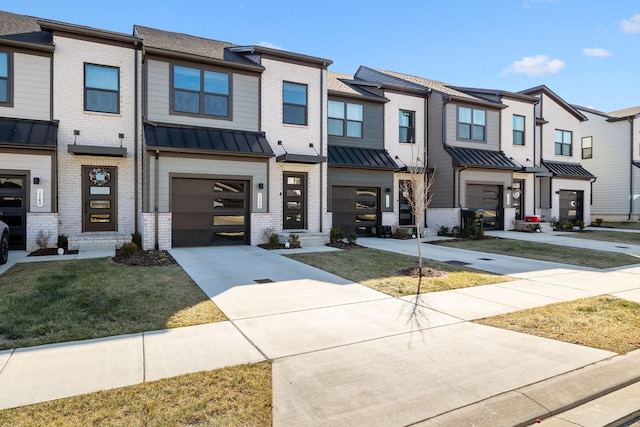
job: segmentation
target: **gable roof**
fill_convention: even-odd
[[[43,31],[38,24],[38,18],[1,11],[0,12],[0,44],[34,48],[48,50],[53,50],[52,37],[52,33],[47,31]]]
[[[619,118],[633,117],[639,115],[640,115],[640,106],[635,106],[637,107],[625,108],[627,109],[618,110],[611,112],[607,114],[612,117]]]
[[[591,179],[596,177],[589,172],[578,163],[563,162],[551,161],[547,161],[543,160],[542,165],[552,172],[554,176],[558,176],[568,178],[572,178]]]
[[[523,90],[519,92],[528,95],[534,96],[538,94],[544,94],[546,95],[572,115],[581,121],[587,121],[588,119],[574,107],[559,96],[545,85],[541,85],[533,88]]]
[[[455,162],[460,166],[511,170],[520,170],[522,166],[513,161],[500,151],[445,146],[445,150],[449,153]]]

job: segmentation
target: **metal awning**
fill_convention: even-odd
[[[317,164],[326,162],[326,157],[318,155],[306,155],[289,153],[285,153],[276,157],[276,162],[281,163],[292,163],[313,164]]]
[[[553,175],[555,177],[576,178],[581,179],[590,179],[597,178],[589,172],[578,163],[548,161],[542,160],[542,163]]]
[[[147,147],[151,149],[158,149],[164,151],[193,152],[256,157],[273,157],[274,154],[265,136],[259,132],[241,131],[224,129],[180,126],[173,126],[162,124],[147,123],[144,126],[144,134]]]
[[[389,170],[395,171],[401,169],[391,157],[387,151],[383,149],[372,149],[329,145],[328,150],[328,166],[333,167],[364,168],[368,169]]]
[[[497,151],[446,146],[445,149],[451,156],[457,165],[461,166],[483,168],[513,170],[520,170],[522,166],[513,161],[502,152]]]
[[[57,139],[58,121],[48,121],[28,120],[8,118],[0,118],[0,145],[10,145],[30,148],[51,149],[55,150],[57,145]]]
[[[67,152],[76,155],[89,155],[93,156],[114,157],[127,157],[127,152],[126,148],[120,147],[103,146],[93,145],[83,145],[69,144]]]

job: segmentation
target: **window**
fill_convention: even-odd
[[[465,107],[458,107],[458,139],[467,139],[477,141],[485,141],[486,111]]]
[[[363,106],[358,104],[347,103],[336,101],[329,101],[328,106],[328,131],[329,135],[338,136],[345,136],[355,138],[362,138],[363,122]]]
[[[202,115],[220,117],[229,117],[229,98],[230,86],[229,82],[230,78],[229,74],[207,70],[177,66],[173,66],[173,111],[179,113]]]
[[[85,64],[85,72],[84,107],[85,111],[89,111],[111,113],[119,113],[119,69],[115,67],[101,66],[99,65]]]
[[[307,85],[285,82],[283,84],[283,123],[301,125],[307,125]]]
[[[555,130],[555,155],[570,156],[572,155],[572,132],[568,131],[560,130]]]
[[[525,129],[525,117],[518,115],[513,115],[513,145],[517,145],[524,146],[525,144],[525,137],[524,133]]]
[[[583,137],[582,140],[582,159],[592,159],[592,137],[590,136],[588,137]]]
[[[415,112],[411,111],[399,110],[399,141],[403,143],[415,143]]]
[[[9,54],[5,52],[0,52],[0,104],[9,104],[10,100],[10,90],[9,73],[10,69],[9,62]]]

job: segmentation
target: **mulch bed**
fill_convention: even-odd
[[[273,246],[267,243],[263,243],[265,244],[258,244],[257,246],[264,249],[268,250],[287,249],[293,249],[300,248],[300,245],[290,246],[290,248],[286,248],[285,244],[280,243],[276,246]]]
[[[111,259],[116,263],[132,266],[167,266],[176,264],[175,260],[166,250],[138,250],[133,256],[127,257],[120,256],[118,251],[116,251],[116,256]]]
[[[35,251],[30,253],[28,256],[41,256],[58,255],[57,250],[57,248],[45,248],[43,249],[39,249]],[[70,251],[65,249],[64,255],[72,254],[78,254],[77,250]]]
[[[344,250],[360,249],[364,249],[364,247],[355,243],[353,244],[346,242],[342,241],[338,241],[336,242],[331,242],[326,244],[326,247],[327,246]]]
[[[429,278],[438,277],[443,277],[447,275],[446,271],[436,270],[430,267],[422,266],[422,275],[420,275],[420,268],[416,266],[417,267],[410,267],[402,269],[396,272],[399,275],[409,276],[414,278],[423,277],[431,277]]]

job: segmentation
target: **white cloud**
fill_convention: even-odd
[[[525,57],[518,61],[514,61],[508,68],[502,70],[501,76],[508,76],[513,73],[525,74],[529,76],[540,76],[548,74],[556,74],[564,68],[566,64],[562,61],[558,59],[550,59],[547,55],[542,54],[534,56]]]
[[[280,46],[279,46],[267,41],[260,41],[259,44],[259,46],[275,49],[282,50],[284,49]]]
[[[640,14],[634,14],[631,18],[627,19],[623,19],[620,24],[622,30],[626,33],[640,33]]]
[[[591,57],[595,57],[602,58],[612,57],[613,55],[609,50],[600,48],[584,48],[582,51],[583,55]]]

